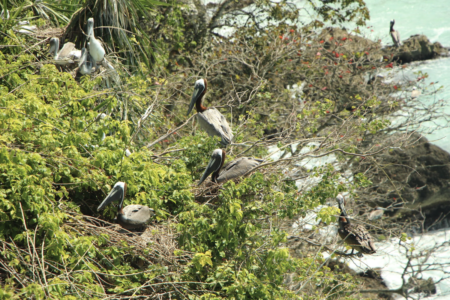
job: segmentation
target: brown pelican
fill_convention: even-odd
[[[81,58],[79,64],[79,72],[83,75],[87,75],[91,74],[93,68],[93,64],[92,59],[86,48],[83,47],[82,49]]]
[[[232,131],[227,122],[224,116],[215,108],[207,108],[202,105],[202,99],[207,89],[207,79],[198,79],[195,84],[194,90],[187,114],[188,116],[195,105],[197,112],[197,119],[201,127],[207,132],[209,136],[217,136],[221,137],[221,142],[225,147],[232,142],[233,136]]]
[[[104,58],[105,54],[105,51],[100,41],[95,38],[94,33],[94,21],[93,17],[88,19],[87,28],[87,33],[89,40],[88,49],[89,47],[89,53],[93,59],[94,61],[94,65],[97,70],[97,64],[102,62]]]
[[[64,44],[63,48],[59,51],[58,52],[60,42],[58,38],[54,37],[50,39],[50,45],[49,52],[52,54],[56,64],[61,65],[65,65],[69,64],[74,63],[74,60],[80,59],[81,55],[81,51],[76,49],[75,48],[75,44],[70,42]]]
[[[124,228],[129,230],[134,229],[141,228],[149,222],[151,218],[154,214],[154,210],[146,206],[140,205],[129,205],[123,208],[123,202],[125,197],[126,191],[126,182],[117,182],[109,194],[99,206],[98,205],[97,211],[102,209],[112,202],[119,201],[117,221]]]
[[[260,164],[263,160],[253,158],[249,158],[245,157],[239,158],[229,163],[224,167],[222,172],[220,172],[225,160],[226,155],[225,150],[221,149],[217,149],[212,152],[211,158],[207,167],[205,171],[200,180],[199,185],[213,172],[211,180],[217,183],[221,183],[231,179],[237,178],[245,174],[250,170]]]
[[[368,254],[372,254],[376,252],[373,241],[372,237],[362,225],[357,225],[351,224],[346,212],[344,205],[344,197],[340,194],[338,194],[337,198],[338,205],[341,212],[339,219],[339,228],[338,232],[340,236],[344,241],[348,245],[352,248],[352,255],[355,249],[357,250],[359,255],[362,255],[362,253]]]
[[[394,44],[396,45],[394,46],[401,46],[400,36],[398,31],[394,30],[393,25],[394,27],[395,21],[396,20],[391,20],[390,23],[390,34]]]

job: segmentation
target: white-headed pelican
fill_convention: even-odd
[[[103,60],[105,55],[105,51],[100,41],[95,38],[94,33],[94,20],[93,18],[89,18],[87,24],[87,33],[89,40],[88,49],[89,47],[89,53],[93,59],[94,61],[94,65],[97,69],[97,64],[101,63]]]
[[[398,31],[397,31],[393,28],[395,23],[395,20],[391,20],[390,23],[390,34],[392,39],[395,46],[401,46],[400,36]]]
[[[207,132],[209,136],[217,136],[221,137],[221,143],[225,146],[231,143],[233,139],[233,135],[232,131],[227,122],[224,116],[215,108],[207,108],[202,105],[202,99],[207,89],[207,79],[198,79],[195,84],[194,90],[187,114],[188,116],[195,105],[197,112],[197,119],[201,127]]]
[[[134,229],[140,228],[147,224],[150,220],[154,214],[154,210],[146,206],[140,205],[129,205],[123,208],[123,202],[125,197],[126,191],[126,182],[117,182],[109,194],[104,200],[97,208],[98,211],[104,208],[109,204],[116,201],[119,201],[117,221],[124,228],[129,230]]]
[[[81,55],[81,51],[76,49],[74,43],[68,42],[64,44],[63,48],[59,51],[59,45],[60,43],[59,38],[54,37],[50,39],[50,46],[49,51],[52,55],[53,53],[53,58],[56,64],[61,65],[65,65],[74,63],[74,61],[80,59]]]

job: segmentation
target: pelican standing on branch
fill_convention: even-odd
[[[354,250],[357,250],[360,257],[362,253],[367,254],[372,254],[376,252],[376,251],[372,237],[362,225],[357,225],[351,224],[346,212],[344,204],[345,200],[341,194],[338,194],[337,198],[338,205],[341,212],[339,219],[339,227],[338,232],[340,236],[344,241],[348,245],[352,248],[351,254],[353,254]]]
[[[392,39],[395,46],[401,46],[400,36],[398,31],[397,31],[393,28],[395,23],[395,21],[394,19],[390,21],[390,34]]]
[[[221,144],[225,146],[231,143],[233,139],[233,135],[232,131],[227,122],[224,116],[215,108],[208,108],[202,105],[202,99],[206,92],[207,88],[207,79],[200,79],[196,81],[192,97],[187,114],[188,116],[195,105],[197,112],[197,119],[199,123],[201,128],[207,132],[209,136],[217,136],[221,137]]]
[[[129,205],[123,208],[123,203],[125,196],[127,187],[125,182],[117,182],[109,194],[104,200],[98,207],[97,210],[98,211],[104,208],[112,202],[119,201],[117,221],[124,228],[129,230],[133,229],[137,229],[142,227],[148,223],[154,214],[154,210],[146,206],[140,205]]]
[[[49,51],[53,56],[53,58],[56,64],[61,65],[66,65],[74,63],[74,60],[80,59],[81,55],[81,51],[76,49],[74,43],[69,42],[64,44],[63,48],[60,51],[59,48],[60,43],[59,38],[54,37],[50,39],[50,46]]]
[[[247,172],[260,164],[264,160],[258,159],[245,157],[239,158],[229,163],[224,167],[221,173],[221,169],[224,163],[226,155],[225,150],[221,149],[217,149],[212,152],[211,158],[207,167],[199,182],[198,186],[213,172],[211,180],[216,183],[222,183],[228,180],[240,177],[247,173]]]
[[[105,51],[100,41],[95,38],[94,33],[94,20],[93,18],[89,18],[87,24],[87,33],[89,40],[88,49],[89,47],[89,53],[93,59],[94,61],[94,65],[97,71],[97,64],[102,62],[104,58],[105,54]]]

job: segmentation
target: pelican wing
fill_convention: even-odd
[[[98,205],[97,211],[98,211],[104,208],[108,205],[113,202],[118,201],[122,202],[123,200],[124,194],[124,190],[122,186],[117,184],[113,187],[113,188],[109,194],[99,206]]]
[[[105,51],[100,41],[91,36],[88,48],[89,46],[89,53],[96,63],[100,63],[103,59],[105,55]]]
[[[391,31],[390,33],[394,44],[398,46],[399,45],[401,44],[400,40],[400,36],[398,31]]]
[[[69,58],[70,57],[75,60],[80,60],[81,56],[81,50],[76,49],[72,50],[69,54]]]
[[[146,206],[140,205],[128,205],[130,206],[126,206],[123,210],[124,211],[124,215],[127,224],[132,225],[141,226],[148,223],[154,214],[153,210]]]
[[[75,50],[75,44],[71,42],[68,42],[64,44],[63,48],[59,51],[58,56],[61,59],[63,59],[67,57],[71,57],[71,52]],[[81,54],[80,55],[81,57]]]
[[[200,125],[208,134],[210,136],[218,136],[222,139],[221,143],[226,146],[226,145],[230,144],[233,139],[232,131],[225,118],[216,108],[210,108],[201,113],[197,113],[197,118]]]
[[[369,253],[367,254],[375,253],[376,251],[372,237],[363,226],[359,225],[355,226],[353,225],[349,225],[351,226],[347,226],[348,234],[347,243],[363,253]]]
[[[237,178],[245,174],[250,170],[259,165],[263,160],[252,158],[243,157],[235,160],[227,164],[222,170],[217,180],[218,183],[224,182],[231,179]]]

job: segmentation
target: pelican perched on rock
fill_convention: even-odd
[[[63,48],[59,51],[59,45],[60,43],[59,38],[54,37],[50,39],[50,45],[49,52],[52,54],[56,64],[61,65],[65,65],[70,64],[75,62],[73,61],[80,59],[81,55],[81,51],[76,49],[74,43],[69,42],[64,44]]]
[[[102,62],[104,58],[105,54],[105,50],[102,45],[100,41],[95,38],[94,33],[94,20],[93,18],[89,18],[87,24],[87,33],[89,40],[88,49],[89,47],[89,53],[93,59],[94,61],[94,66],[97,66],[97,64]]]
[[[398,31],[397,31],[393,28],[395,23],[395,20],[391,20],[390,23],[390,34],[392,39],[395,46],[401,46],[400,36]]]
[[[341,194],[338,194],[337,198],[338,205],[341,212],[339,219],[339,228],[338,232],[340,236],[344,241],[348,245],[352,248],[352,255],[355,249],[357,250],[359,255],[366,254],[372,254],[376,252],[374,245],[373,239],[366,229],[361,225],[357,225],[351,224],[346,212],[344,204],[345,200]]]
[[[83,75],[88,75],[92,73],[93,65],[92,59],[86,48],[83,47],[82,49],[81,58],[79,63],[79,67],[78,71]]]
[[[124,228],[129,230],[134,229],[140,228],[147,224],[150,220],[154,214],[154,210],[146,206],[140,205],[129,205],[123,208],[123,202],[125,197],[126,191],[126,182],[117,182],[109,194],[104,200],[97,208],[98,211],[104,208],[112,202],[119,201],[117,221]]]
[[[221,137],[221,143],[225,146],[231,143],[233,138],[233,134],[231,129],[228,124],[224,116],[215,108],[207,108],[202,105],[202,99],[207,89],[207,79],[198,79],[195,84],[194,90],[187,114],[188,116],[195,105],[197,112],[197,119],[201,127],[207,132],[209,136],[217,136]]]
[[[205,171],[200,180],[199,185],[212,173],[212,181],[217,183],[221,183],[231,179],[237,178],[245,174],[250,170],[260,164],[263,160],[252,158],[245,157],[239,158],[229,163],[224,167],[221,173],[221,169],[224,163],[226,155],[225,150],[221,149],[217,149],[212,152],[211,158],[207,167]]]

